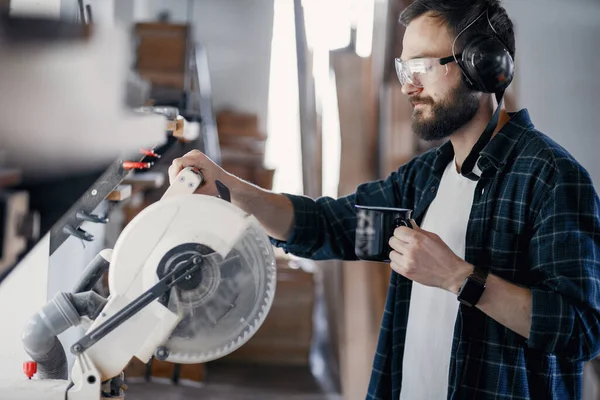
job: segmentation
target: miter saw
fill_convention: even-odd
[[[23,334],[24,347],[33,360],[24,364],[24,369],[31,379],[25,379],[0,393],[0,399],[8,389],[10,399],[45,400],[121,399],[125,397],[123,371],[133,356],[146,363],[152,358],[183,364],[201,363],[220,358],[234,351],[250,339],[259,328],[270,310],[276,286],[276,269],[274,252],[268,237],[255,218],[230,203],[228,187],[217,181],[219,197],[193,194],[203,181],[201,173],[193,168],[186,168],[180,173],[161,199],[140,212],[123,230],[112,250],[106,250],[99,254],[86,269],[73,293],[60,293],[28,321]],[[85,335],[72,345],[70,351],[77,356],[68,380],[65,353],[56,336],[73,326],[85,327]],[[110,296],[105,299],[91,289],[107,269]]]

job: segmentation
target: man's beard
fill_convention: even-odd
[[[413,112],[412,117],[412,129],[418,137],[426,141],[432,141],[444,139],[473,119],[479,107],[479,100],[474,91],[467,88],[465,84],[461,81],[458,87],[453,90],[444,101],[435,104],[431,98],[411,98],[411,102],[418,102],[423,104],[427,104],[430,108],[430,116],[425,119],[423,111],[418,109]]]

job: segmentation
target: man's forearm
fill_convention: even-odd
[[[527,339],[529,338],[532,320],[532,297],[529,289],[512,284],[490,273],[488,277],[486,287],[476,307],[494,320],[503,325]],[[469,264],[465,269],[467,273],[456,281],[459,284],[454,286],[451,291],[457,294],[460,285],[474,268]]]
[[[266,190],[237,178],[228,183],[231,194],[232,203],[246,212],[255,216],[267,234],[275,239],[286,241],[289,237],[294,223],[294,211],[292,203],[286,196]]]
[[[531,326],[532,312],[532,301],[531,292],[529,289],[512,284],[490,273],[487,280],[487,284],[483,294],[476,307],[501,324],[507,327],[527,339],[529,338]]]

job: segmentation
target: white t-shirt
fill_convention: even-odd
[[[429,287],[413,282],[412,287],[403,362],[402,385],[400,400],[418,400],[443,399],[447,398],[449,365],[455,323],[459,305],[456,295],[442,289]],[[421,225],[422,229],[436,233],[459,257],[464,258],[467,227],[477,182],[464,177],[457,172],[455,159],[446,166],[436,197],[431,204]],[[473,172],[480,173],[477,167]]]

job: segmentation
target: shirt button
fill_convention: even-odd
[[[485,188],[482,188],[481,194],[483,195],[485,191]]]
[[[436,187],[434,186],[433,185],[430,189],[431,193],[434,193],[436,191]]]

